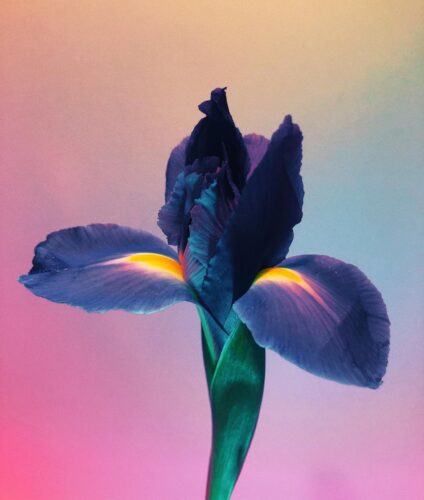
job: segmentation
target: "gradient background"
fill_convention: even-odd
[[[301,125],[305,134],[304,179],[306,190],[304,221],[298,226],[291,253],[324,253],[359,265],[383,292],[392,322],[392,348],[386,381],[378,391],[343,386],[311,376],[269,352],[264,402],[256,435],[233,498],[241,500],[419,500],[424,498],[424,391],[423,284],[422,165],[424,157],[423,26],[424,4],[419,0],[343,1],[228,2],[66,1],[4,1],[1,10],[1,194],[0,494],[1,500],[196,500],[203,497],[210,441],[210,418],[202,361],[198,321],[193,306],[182,304],[156,315],[144,317],[122,313],[94,315],[41,300],[17,284],[16,277],[29,269],[34,245],[52,230],[92,222],[114,222],[143,228],[157,234],[156,214],[163,201],[165,164],[171,148],[190,131],[200,117],[196,107],[214,87],[227,85],[231,110],[241,131],[270,135],[289,111]]]

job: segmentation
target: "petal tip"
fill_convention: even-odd
[[[370,389],[375,390],[379,388],[383,383],[383,381],[382,377],[371,381],[370,382],[368,386]]]
[[[21,275],[17,278],[17,282],[25,286],[25,278],[28,276],[26,275]]]

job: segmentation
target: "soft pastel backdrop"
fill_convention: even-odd
[[[423,27],[424,4],[419,0],[303,1],[77,1],[7,0],[1,5],[0,196],[1,223],[0,452],[0,500],[196,500],[203,497],[210,441],[210,418],[202,362],[198,320],[192,306],[184,304],[150,317],[116,313],[93,315],[36,298],[16,282],[17,276],[29,269],[34,244],[55,229],[93,222],[113,222],[140,227],[160,235],[155,216],[163,201],[164,169],[169,151],[201,117],[196,107],[214,87],[227,85],[232,113],[242,131],[269,135],[289,111],[305,131],[303,177],[306,188],[304,219],[296,231],[291,253],[324,253],[359,265],[383,292],[392,322],[392,345],[386,381],[378,391],[343,386],[311,376],[270,353],[267,358],[266,386],[259,427],[233,498],[240,500],[419,500],[424,498],[424,390],[423,285],[422,166],[424,156]]]

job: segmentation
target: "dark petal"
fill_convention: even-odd
[[[182,227],[184,220],[185,192],[185,176],[183,172],[177,176],[171,195],[167,197],[167,201],[161,208],[158,213],[157,224],[166,236],[167,240],[170,245],[178,245],[181,238]]]
[[[253,133],[244,136],[244,141],[250,160],[250,168],[248,176],[249,178],[263,158],[269,146],[270,140],[261,135]]]
[[[293,237],[293,226],[300,222],[302,215],[303,187],[300,172],[302,153],[302,135],[298,126],[292,123],[291,117],[287,116],[281,126],[273,135],[266,154],[249,179],[242,193],[238,204],[217,247],[216,254],[211,261],[208,273],[204,283],[204,294],[221,321],[227,315],[232,303],[247,291],[254,278],[261,269],[273,266],[285,258]]]
[[[186,166],[186,172],[194,172],[205,175],[208,174],[215,173],[220,165],[220,158],[213,156],[205,157],[201,159],[197,159],[191,164]]]
[[[184,250],[188,235],[188,227],[191,220],[190,213],[195,201],[215,177],[215,173],[219,166],[218,158],[214,157],[207,157],[196,161],[191,165],[186,166],[184,171],[178,175],[171,194],[158,213],[158,225],[167,237],[168,243],[172,245],[177,245]]]
[[[232,117],[230,113],[226,96],[226,87],[222,88],[218,88],[214,89],[211,93],[211,99],[203,102],[198,106],[200,111],[210,118],[219,121],[233,121]]]
[[[380,293],[362,272],[354,266],[326,256],[306,255],[287,259],[278,267],[263,271],[247,293],[234,304],[234,309],[250,330],[259,345],[272,349],[288,360],[314,374],[343,383],[374,388],[379,386],[386,369],[389,349],[389,322],[385,305]]]
[[[199,109],[207,116],[200,120],[194,129],[189,140],[186,151],[186,164],[191,164],[197,159],[212,156],[218,157],[221,165],[228,163],[232,178],[234,182],[239,190],[243,188],[249,168],[249,158],[241,135],[239,131],[236,127],[229,111],[225,91],[225,89],[215,89],[211,94],[211,99],[199,105]]]
[[[177,178],[171,195],[159,211],[157,223],[167,237],[168,244],[178,246],[185,245],[185,240],[187,237],[187,232],[190,221],[190,212],[195,200],[201,193],[204,181],[203,175],[196,173],[191,173],[187,175],[182,172]]]
[[[182,172],[184,172],[185,167],[186,149],[189,137],[185,137],[171,152],[167,165],[166,170],[166,178],[165,201],[167,202],[174,188],[178,175]]]
[[[191,219],[188,241],[184,257],[184,264],[188,281],[199,291],[208,266],[209,261],[215,253],[217,244],[234,209],[237,195],[227,196],[227,190],[231,188],[227,183],[226,172],[224,168],[214,178],[210,185],[202,191],[201,196],[196,200],[190,213]]]
[[[20,277],[19,281],[35,294],[52,301],[80,307],[88,311],[99,312],[115,309],[120,309],[137,313],[151,313],[162,309],[176,302],[184,300],[194,302],[194,298],[183,277],[183,272],[174,251],[159,239],[149,233],[111,224],[94,224],[84,227],[76,227],[51,233],[44,242],[36,246],[31,273]]]

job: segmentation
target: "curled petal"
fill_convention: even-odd
[[[188,236],[188,227],[191,221],[191,217],[190,213],[195,203],[196,199],[200,197],[202,190],[206,189],[216,177],[215,173],[218,168],[218,158],[214,157],[207,157],[200,160],[196,160],[193,164],[186,167],[185,171],[180,173],[176,180],[171,194],[168,198],[167,202],[163,205],[158,214],[158,225],[167,237],[169,245],[177,245],[180,250],[184,250]]]
[[[287,259],[278,267],[267,269],[260,273],[251,289],[235,303],[234,308],[242,320],[249,328],[259,345],[272,349],[288,360],[317,375],[343,383],[374,388],[379,386],[386,369],[389,346],[389,322],[385,305],[379,292],[361,271],[354,266],[326,256],[305,255]]]
[[[180,173],[176,180],[173,190],[167,202],[163,205],[158,214],[158,225],[166,236],[169,244],[179,246],[187,239],[187,231],[190,220],[189,214],[195,199],[200,195],[204,181],[203,176],[194,172],[187,175]]]
[[[200,104],[199,108],[206,116],[200,120],[194,129],[188,142],[186,152],[186,164],[192,164],[196,159],[200,159],[211,156],[218,157],[221,165],[228,164],[232,179],[239,190],[243,188],[249,168],[249,160],[245,145],[241,134],[235,125],[229,110],[226,97],[225,89],[218,88],[211,92],[211,99]]]
[[[179,301],[195,301],[193,296],[183,277],[183,272],[174,251],[156,237],[146,232],[111,224],[93,224],[83,227],[75,227],[51,233],[46,240],[36,247],[32,268],[28,274],[20,277],[19,281],[35,294],[52,301],[80,307],[91,312],[101,312],[118,309],[138,313],[151,313],[165,308]]]
[[[173,149],[168,160],[166,170],[166,180],[165,197],[165,201],[167,202],[174,188],[177,178],[181,172],[183,172],[185,167],[186,149],[189,138],[190,137],[186,137]]]
[[[232,189],[226,181],[226,169],[219,172],[214,178],[209,186],[202,191],[201,195],[195,202],[190,214],[191,219],[188,242],[185,252],[185,256],[184,263],[186,267],[188,280],[195,288],[199,290],[201,286],[208,267],[209,260],[215,253],[217,244],[225,228],[226,224],[234,209],[236,199],[232,196],[227,196],[227,189]]]

